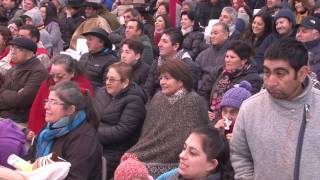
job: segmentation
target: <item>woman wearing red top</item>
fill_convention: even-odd
[[[85,77],[83,72],[79,65],[78,66],[78,61],[67,55],[58,55],[54,57],[52,61],[52,65],[50,71],[50,76],[47,80],[43,81],[41,85],[37,95],[34,101],[30,110],[29,119],[28,124],[30,131],[28,135],[28,139],[30,139],[36,134],[38,134],[43,127],[45,123],[45,110],[43,105],[43,101],[48,98],[50,87],[62,81],[70,80],[76,83],[80,88],[83,94],[88,92],[92,95],[94,94],[94,90],[92,85],[90,81]]]

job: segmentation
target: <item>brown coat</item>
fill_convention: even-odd
[[[42,81],[48,77],[48,73],[42,63],[35,57],[22,64],[10,69],[6,75],[4,82],[0,89],[0,117],[10,118],[18,122],[26,122],[27,120],[29,110],[34,99],[36,95]]]

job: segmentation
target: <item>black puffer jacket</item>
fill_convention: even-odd
[[[103,146],[104,151],[104,155],[107,159],[108,164],[107,170],[108,176],[112,177],[111,176],[118,165],[121,157],[125,151],[126,151],[137,142],[140,136],[141,130],[145,117],[146,111],[144,105],[146,101],[146,98],[143,92],[142,88],[134,83],[128,89],[113,97],[106,92],[105,88],[100,88],[97,92],[93,102],[96,109],[100,117],[100,124],[98,130],[98,136],[100,141]]]
[[[136,64],[132,66],[133,68],[133,81],[139,85],[142,86],[145,82],[148,76],[149,71],[150,67],[149,65],[143,62],[142,63],[140,59]]]
[[[190,32],[184,35],[183,45],[182,46],[189,54],[192,58],[194,61],[200,52],[200,46],[203,42],[204,40],[204,36],[202,32],[198,29]]]
[[[91,81],[91,82],[95,89],[104,86],[105,78],[105,71],[108,66],[118,61],[116,56],[114,52],[113,51],[108,49],[103,49],[105,50],[98,52],[100,53],[86,53],[82,55],[79,61],[82,67],[85,69],[86,73]]]

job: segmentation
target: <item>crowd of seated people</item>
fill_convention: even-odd
[[[42,158],[52,153],[71,163],[71,167],[65,179],[89,180],[104,179],[126,180],[223,179],[318,179],[316,167],[320,166],[317,157],[316,151],[320,145],[310,141],[320,138],[317,119],[320,94],[320,0],[180,0],[1,0],[0,5],[0,180],[5,172],[20,173],[6,162],[11,153],[29,161],[36,170]]]

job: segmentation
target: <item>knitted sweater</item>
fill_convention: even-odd
[[[320,165],[319,155],[320,143],[318,140],[320,137],[319,129],[320,123],[319,119],[320,115],[319,107],[320,105],[320,91],[312,87],[309,77],[304,90],[299,96],[290,101],[273,98],[267,91],[263,91],[251,97],[242,104],[236,123],[231,142],[231,159],[232,165],[235,171],[235,179],[269,180],[273,179],[282,180],[286,180],[293,179],[297,143],[303,115],[304,104],[310,104],[310,119],[306,124],[300,164],[300,180],[308,180],[319,179],[319,173],[317,169]]]
[[[146,163],[157,164],[160,166],[168,164],[172,169],[172,165],[178,163],[179,158],[179,154],[181,151],[184,143],[193,128],[201,125],[205,125],[208,121],[207,109],[206,104],[202,98],[194,92],[190,92],[173,104],[170,104],[167,97],[160,92],[158,92],[153,98],[147,108],[147,115],[143,127],[141,136],[138,141],[128,152],[133,153],[142,161]],[[162,170],[166,171],[169,169],[164,169]]]

